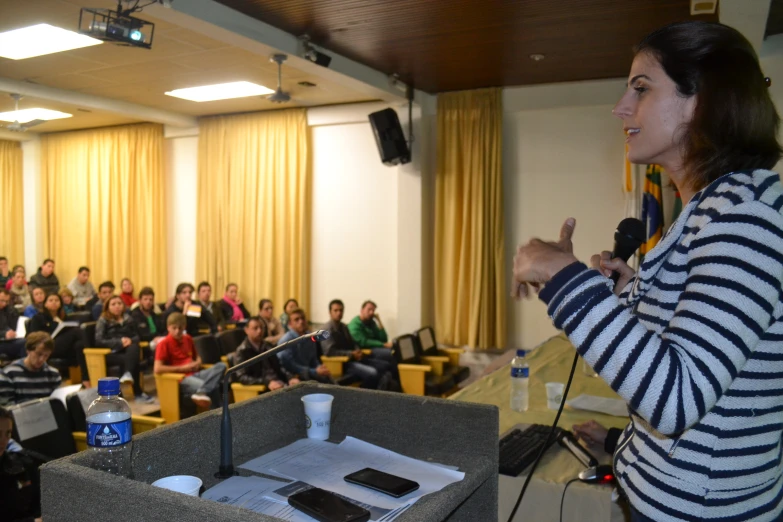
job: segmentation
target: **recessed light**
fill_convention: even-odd
[[[102,42],[94,38],[47,24],[38,24],[36,25],[0,33],[0,56],[14,60],[18,60],[70,50],[85,47],[101,44]]]
[[[535,53],[537,54],[530,54],[529,57],[532,60],[537,62],[545,59],[545,55]]]
[[[235,82],[186,88],[165,92],[166,95],[197,102],[202,102],[245,97],[265,95],[275,91],[264,86],[245,81]]]
[[[52,120],[72,117],[72,114],[41,108],[29,108],[15,111],[11,111],[0,113],[0,121],[26,123],[37,119],[40,120]]]

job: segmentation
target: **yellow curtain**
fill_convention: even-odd
[[[305,310],[309,299],[310,283],[309,248],[310,208],[309,142],[305,108],[238,115],[206,118],[201,120],[198,151],[197,278],[211,282],[219,300],[227,283],[238,283],[240,295],[250,312],[256,314],[260,298],[269,297],[274,301],[278,314],[287,298],[295,298]]]
[[[0,221],[4,230],[0,234],[0,255],[9,258],[9,269],[16,264],[24,264],[24,232],[23,209],[23,172],[21,143],[14,141],[0,140]]]
[[[437,129],[435,288],[436,326],[439,337],[445,343],[483,349],[494,347],[504,348],[506,339],[506,270],[510,265],[505,258],[504,241],[501,148],[502,142],[502,96],[500,88],[440,94],[438,98]]]
[[[55,270],[63,287],[75,276],[80,265],[90,266],[92,280],[95,285],[104,280],[111,280],[118,286],[122,278],[129,277],[134,284],[136,293],[142,286],[151,285],[159,296],[167,296],[167,245],[164,197],[163,126],[156,124],[141,124],[44,135],[41,139],[41,171],[43,255],[55,259]]]

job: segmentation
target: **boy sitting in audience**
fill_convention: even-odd
[[[206,323],[210,333],[217,333],[217,325],[211,313],[202,306],[192,302],[192,295],[194,291],[194,287],[189,283],[180,283],[176,289],[176,294],[174,300],[164,313],[166,320],[171,313],[182,313],[186,318],[186,326],[188,335],[199,335],[200,325]]]
[[[15,309],[10,303],[11,297],[9,291],[0,287],[0,341],[0,353],[12,359],[15,359],[24,356],[24,346],[25,342],[23,338],[17,338],[16,330],[19,318],[19,316]]]
[[[212,333],[223,330],[225,325],[225,320],[220,306],[211,301],[211,286],[207,281],[203,281],[198,285],[197,294],[197,301],[194,303],[201,306],[202,310],[206,310],[210,314],[202,314],[202,322],[199,326],[199,330],[208,328]]]
[[[234,380],[246,385],[262,384],[272,391],[291,385],[298,384],[299,380],[281,367],[277,357],[272,356],[237,372],[233,375]],[[237,349],[234,364],[238,364],[267,351],[274,346],[265,342],[268,332],[264,320],[258,317],[251,317],[245,327],[246,338]]]
[[[30,289],[38,288],[42,288],[46,295],[58,292],[60,287],[58,278],[54,273],[55,260],[49,259],[45,259],[38,271],[31,278],[29,283]]]
[[[90,275],[90,271],[88,267],[82,265],[79,269],[76,277],[68,284],[68,288],[73,294],[74,305],[78,307],[84,307],[89,309],[97,298],[96,290],[93,285],[89,280]]]
[[[11,279],[12,273],[9,269],[8,261],[6,257],[0,255],[0,288],[5,288],[6,283]]]
[[[136,324],[137,329],[141,341],[150,342],[150,347],[153,351],[156,345],[165,337],[166,333],[165,321],[162,316],[155,311],[155,295],[152,287],[143,287],[139,293],[139,306],[131,311],[131,316]]]
[[[74,296],[72,292],[69,288],[66,287],[61,289],[58,293],[61,298],[63,306],[63,310],[66,315],[67,316],[74,313],[76,310],[74,303]]]
[[[48,397],[56,389],[61,385],[61,377],[58,371],[46,363],[55,348],[53,339],[46,332],[35,332],[28,335],[25,342],[26,358],[18,360],[5,367],[3,371],[8,379],[6,386],[11,385],[13,392],[12,403],[16,404],[35,399]]]
[[[91,313],[93,320],[97,321],[103,312],[103,306],[105,303],[113,294],[115,286],[111,281],[105,281],[99,285],[98,296],[98,301],[94,305]]]
[[[314,380],[325,383],[332,383],[329,370],[325,365],[321,364],[318,355],[316,343],[312,342],[306,342],[277,354],[279,359],[283,366],[289,373],[297,375],[302,380]],[[308,333],[307,322],[305,312],[299,308],[289,313],[289,331],[279,340],[278,345],[282,344]]]
[[[10,292],[12,305],[17,308],[22,310],[31,304],[32,300],[28,286],[25,280],[25,274],[24,269],[19,268],[14,271],[13,276],[6,286],[5,288]]]
[[[25,308],[23,314],[25,317],[30,318],[43,311],[43,306],[45,302],[46,294],[43,289],[39,287],[40,288],[34,288],[31,293],[32,297],[32,303]]]
[[[219,388],[222,376],[226,369],[225,364],[221,362],[217,363],[210,368],[202,369],[202,362],[200,356],[196,352],[192,337],[184,332],[187,322],[185,316],[178,312],[172,312],[167,319],[168,335],[156,346],[154,369],[154,374],[169,373],[183,373],[183,378],[180,382],[181,392],[186,396],[190,395],[191,400],[198,406],[204,408],[210,407],[214,402],[219,404]]]

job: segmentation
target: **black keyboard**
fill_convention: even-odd
[[[552,426],[534,424],[523,430],[513,429],[499,440],[499,474],[516,477],[530,465],[534,462],[547,438]],[[547,449],[561,437],[565,431],[561,428],[557,427],[554,435],[547,445]]]

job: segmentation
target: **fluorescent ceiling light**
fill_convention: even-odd
[[[47,24],[36,25],[0,33],[0,56],[11,59],[18,60],[70,50],[99,44],[103,42],[94,38]]]
[[[16,111],[12,111],[0,113],[0,121],[26,123],[37,119],[44,120],[52,120],[72,117],[72,114],[62,112],[58,111],[40,108],[29,108]]]
[[[273,93],[275,91],[264,86],[244,81],[178,89],[164,93],[167,95],[197,102],[213,101],[218,100],[264,95]]]

